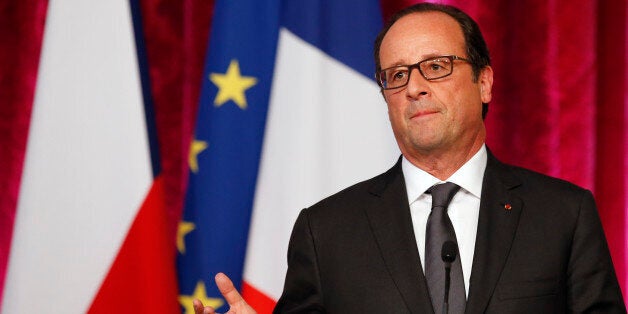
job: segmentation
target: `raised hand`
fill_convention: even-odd
[[[231,280],[224,273],[218,273],[215,277],[216,285],[230,307],[227,314],[256,314],[256,311],[248,305],[235,288]],[[200,300],[197,299],[193,301],[194,309],[196,314],[216,314],[217,312],[211,306],[204,306]]]

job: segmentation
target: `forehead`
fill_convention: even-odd
[[[413,63],[430,56],[455,54],[464,57],[466,56],[464,36],[461,27],[455,19],[445,13],[439,12],[421,12],[417,13],[413,13],[403,17],[394,23],[384,37],[380,49],[380,61],[383,67],[396,64],[402,64]]]

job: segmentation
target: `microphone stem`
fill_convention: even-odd
[[[448,305],[450,286],[450,277],[451,263],[445,263],[445,290],[444,299],[443,314],[448,314]]]

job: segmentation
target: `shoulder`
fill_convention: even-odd
[[[591,195],[590,191],[566,180],[554,177],[521,167],[504,164],[504,167],[508,169],[515,176],[521,181],[521,187],[524,192],[534,194],[540,196],[546,195],[570,197],[582,197],[585,195]]]
[[[310,218],[326,219],[336,219],[342,216],[354,216],[359,213],[365,208],[367,208],[378,202],[384,195],[391,195],[396,198],[407,198],[405,190],[405,184],[401,168],[401,163],[398,161],[395,165],[385,172],[374,177],[357,183],[321,200],[315,204],[303,210],[302,214],[306,215]]]
[[[485,185],[487,182],[496,183],[490,179],[495,179],[502,184],[520,194],[537,197],[551,196],[556,199],[557,197],[576,198],[580,198],[584,196],[590,196],[591,192],[584,188],[563,179],[558,178],[525,168],[500,162],[491,154],[489,154],[486,173],[485,174]]]
[[[591,192],[570,182],[521,167],[506,164],[501,162],[489,155],[482,191],[482,202],[487,205],[492,204],[496,202],[502,204],[506,202],[517,204],[522,208],[522,222],[533,222],[537,224],[548,224],[547,228],[552,228],[550,222],[562,221],[561,225],[567,229],[577,223],[583,212],[597,215],[597,209]]]

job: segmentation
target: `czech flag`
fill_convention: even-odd
[[[48,5],[44,35],[23,171],[7,269],[1,313],[178,313],[175,258],[175,234],[169,230],[163,199],[163,181],[156,152],[150,96],[137,52],[142,50],[141,41],[136,41],[137,26],[132,17],[137,17],[137,1],[51,1]]]

